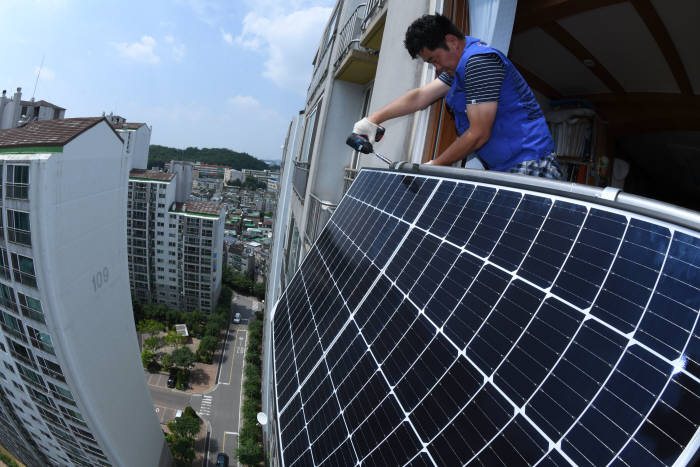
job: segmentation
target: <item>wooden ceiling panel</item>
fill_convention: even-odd
[[[700,53],[698,47],[700,43],[700,1],[696,0],[652,0],[652,4],[662,21],[678,53],[691,85],[694,94],[700,94]]]
[[[558,23],[580,42],[597,60],[604,68],[608,70],[627,92],[663,92],[678,93],[680,90],[672,73],[667,61],[655,39],[632,4],[626,2],[612,5],[560,19]]]
[[[509,56],[522,67],[539,78],[564,96],[570,96],[584,94],[608,93],[612,91],[567,49],[538,27],[513,36],[511,43]],[[548,94],[544,89],[538,89],[543,93]]]

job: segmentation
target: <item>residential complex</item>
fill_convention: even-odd
[[[178,186],[188,182],[185,172],[167,173],[135,168],[130,171],[127,211],[127,230],[130,285],[136,300],[160,303],[186,311],[199,310],[209,314],[216,305],[221,288],[223,252],[224,209],[221,204],[189,201],[189,190],[185,190],[178,195]]]
[[[0,96],[0,129],[11,129],[29,121],[37,121],[61,119],[65,117],[65,109],[50,103],[43,100],[35,101],[34,98],[28,101],[21,100],[22,88],[17,88],[12,98],[7,96],[7,91],[3,90]]]
[[[676,9],[659,1],[639,9],[635,2],[571,3],[563,7],[547,2],[464,0],[427,2],[419,0],[337,1],[318,45],[304,107],[291,122],[283,150],[283,157],[266,300],[265,363],[263,374],[263,409],[271,421],[266,430],[266,444],[274,464],[278,453],[271,355],[272,350],[270,321],[277,301],[310,250],[361,168],[387,168],[387,164],[371,154],[363,155],[343,144],[356,121],[391,102],[405,92],[433,81],[437,75],[434,68],[421,60],[412,60],[402,45],[406,29],[418,16],[439,12],[451,18],[465,33],[478,38],[508,55],[531,86],[547,117],[554,119],[561,106],[572,105],[569,98],[598,112],[591,135],[589,155],[577,159],[560,153],[560,163],[580,166],[584,182],[601,186],[613,183],[608,166],[614,158],[623,158],[661,177],[653,167],[658,158],[650,148],[662,148],[666,162],[676,169],[686,164],[671,135],[663,132],[672,129],[685,141],[698,141],[691,133],[700,129],[691,101],[700,91],[695,57],[685,45],[692,34],[681,25],[682,10],[692,8],[689,1]],[[456,139],[452,117],[441,100],[420,112],[385,122],[386,134],[375,149],[394,162],[423,163],[435,158]],[[635,73],[635,64],[650,59],[646,47],[630,45],[629,36],[663,51],[653,59],[658,74]],[[689,180],[660,193],[652,179],[639,179],[640,194],[653,197],[695,188]],[[677,112],[673,118],[658,119],[661,114],[668,115],[661,102],[668,102]],[[476,157],[467,163],[467,167],[482,168]],[[605,24],[605,40],[595,33]],[[695,96],[687,75],[695,80]],[[660,29],[667,39],[658,42]],[[635,24],[634,30],[620,25]]]
[[[169,465],[172,461],[143,376],[131,309],[126,248],[126,208],[129,158],[119,135],[105,118],[75,118],[32,122],[17,128],[0,131],[0,171],[2,181],[0,247],[0,348],[3,419],[15,422],[0,430],[0,443],[27,466]]]

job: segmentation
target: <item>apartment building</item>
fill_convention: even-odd
[[[0,250],[0,348],[3,418],[16,422],[0,430],[0,443],[27,466],[171,465],[172,459],[153,408],[141,367],[130,301],[125,235],[128,163],[121,138],[104,118],[75,118],[33,122],[17,128],[0,131],[0,172],[2,180]]]
[[[187,171],[167,173],[143,169],[132,169],[129,175],[129,187],[127,211],[127,229],[130,285],[133,295],[138,301],[160,303],[186,311],[200,310],[206,313],[211,312],[216,305],[221,288],[221,283],[225,213],[222,204],[187,201],[191,188],[177,191],[192,178],[187,177]]]
[[[6,90],[3,90],[0,96],[0,129],[9,129],[14,128],[25,122],[61,119],[65,118],[65,109],[44,100],[35,101],[33,98],[28,101],[22,100],[22,88],[18,87],[12,98],[8,97]]]

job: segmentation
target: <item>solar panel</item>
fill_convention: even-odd
[[[605,465],[669,465],[689,462],[698,447],[700,415],[700,236],[693,230],[584,200],[470,181],[376,170],[362,170],[279,300],[273,315],[274,376],[283,465]]]

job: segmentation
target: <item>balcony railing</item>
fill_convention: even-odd
[[[344,170],[344,185],[343,194],[347,193],[354,180],[359,172],[359,169],[354,169],[347,167]]]
[[[309,211],[306,226],[306,239],[309,244],[311,244],[315,241],[337,206],[337,204],[322,200],[310,192],[310,200]]]
[[[354,48],[359,50],[359,41],[367,4],[363,3],[358,5],[341,30],[338,37],[338,44],[336,50],[336,54],[334,62],[334,68],[337,68],[349,51]]]
[[[363,19],[362,26],[362,30],[364,31],[377,13],[381,11],[382,7],[385,5],[387,0],[368,0],[367,5],[365,18]]]
[[[295,191],[302,201],[303,202],[305,195],[308,178],[309,170],[309,164],[305,162],[294,161],[293,183],[293,187]]]

